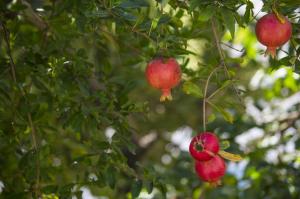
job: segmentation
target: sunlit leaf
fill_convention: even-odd
[[[186,94],[194,96],[199,98],[203,97],[202,89],[197,85],[192,82],[188,81],[184,82],[183,86],[183,90]]]

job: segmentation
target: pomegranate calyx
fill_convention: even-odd
[[[162,89],[162,94],[160,98],[160,100],[161,102],[169,100],[170,101],[172,101],[173,98],[172,97],[170,89]]]
[[[160,98],[161,103],[162,102],[167,101],[167,100],[172,101],[172,99],[173,99],[171,95],[162,95]]]
[[[222,185],[222,181],[220,180],[216,180],[218,181],[209,182],[209,185],[213,187],[214,188],[215,188]]]
[[[274,60],[276,56],[276,47],[267,47],[267,51],[266,49],[265,54],[264,56],[266,57],[269,53]]]

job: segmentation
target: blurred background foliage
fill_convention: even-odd
[[[299,146],[300,110],[299,74],[300,68],[299,1],[291,0],[274,1],[270,0],[189,0],[13,0],[1,0],[0,5],[0,76],[0,191],[0,198],[140,198],[201,199],[224,198],[265,199],[300,198]],[[228,140],[230,144],[228,151],[241,154],[245,159],[238,163],[227,163],[227,173],[223,179],[223,186],[212,188],[199,180],[194,171],[194,163],[187,150],[191,137],[202,131],[202,101],[211,95],[206,112],[207,129],[215,132],[223,141]],[[272,8],[273,3],[293,24],[293,36],[290,42],[279,49],[276,61],[263,56],[264,47],[257,42],[254,32],[254,26],[257,20]],[[183,79],[181,85],[173,90],[173,102],[159,103],[159,92],[149,86],[145,80],[144,73],[147,62],[157,56],[175,57],[181,65]],[[207,96],[203,95],[209,74],[217,67],[208,85]]]

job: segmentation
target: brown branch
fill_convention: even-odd
[[[19,0],[19,2],[27,7],[23,12],[24,17],[31,23],[37,27],[42,31],[48,28],[48,24],[35,12],[30,4],[25,0]]]
[[[36,198],[39,198],[40,196],[40,164],[37,140],[36,135],[36,130],[32,121],[32,117],[30,112],[28,112],[27,115],[28,120],[31,130],[32,141],[34,150],[37,155],[36,164],[36,181],[35,192]],[[11,51],[10,40],[9,32],[4,23],[5,22],[1,22],[1,25],[4,33],[4,37],[7,48],[7,53],[9,57],[13,81],[17,86],[16,70],[16,66],[14,61],[12,57]],[[25,97],[25,92],[20,86],[20,91],[22,96]]]
[[[9,57],[10,61],[10,65],[12,76],[14,82],[17,83],[16,77],[16,73],[15,64],[11,54],[11,52],[9,33],[4,23],[5,22],[1,22],[1,24],[4,34],[4,38],[6,45],[7,49],[7,53]]]

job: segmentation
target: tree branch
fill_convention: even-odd
[[[219,38],[216,27],[216,23],[214,18],[212,18],[211,23],[212,30],[213,32],[214,40],[216,44],[217,48],[220,58],[221,64],[223,65],[225,72],[226,75],[229,80],[232,80],[230,73],[229,73],[227,65],[225,60],[225,56],[221,47]],[[238,98],[243,107],[245,108],[241,99],[238,91],[234,83],[232,83],[232,87]]]
[[[203,104],[202,103],[203,107],[202,106],[203,110],[203,131],[206,131],[206,107],[207,97],[206,99],[207,91],[209,83],[210,80],[215,71],[220,67],[218,66],[216,67],[215,67],[209,75],[206,82],[204,91]]]
[[[30,112],[28,112],[27,115],[28,120],[31,130],[32,141],[33,147],[35,151],[37,156],[36,163],[36,177],[35,194],[36,198],[39,198],[40,196],[40,164],[38,148],[37,140],[36,131],[35,127],[32,121],[32,117]],[[4,38],[7,48],[7,53],[9,57],[12,76],[14,82],[17,86],[16,70],[16,66],[14,61],[12,57],[11,51],[10,40],[9,32],[4,23],[5,22],[1,22],[1,24],[4,34]],[[25,97],[25,92],[20,86],[20,91],[22,96]]]
[[[37,27],[42,31],[48,28],[48,24],[35,12],[30,4],[25,0],[19,0],[20,2],[28,8],[23,11],[23,14],[28,21]]]
[[[4,23],[5,22],[1,22],[1,24],[4,34],[4,38],[6,45],[7,49],[7,53],[9,57],[10,61],[10,65],[12,77],[14,82],[17,83],[16,76],[16,71],[15,73],[16,69],[15,64],[12,57],[11,52],[9,37],[9,33]]]

